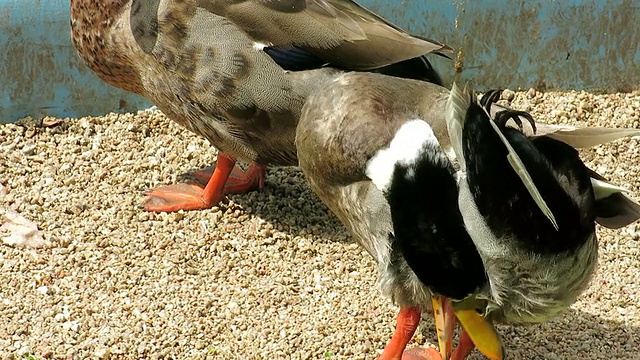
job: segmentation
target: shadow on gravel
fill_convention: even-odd
[[[272,224],[274,228],[294,236],[305,236],[309,234],[318,235],[324,241],[333,241],[351,243],[351,237],[339,221],[319,199],[309,187],[303,174],[297,167],[284,167],[280,168],[269,168],[265,188],[245,194],[231,195],[227,197],[250,214],[254,215]]]
[[[574,359],[578,360],[615,359],[637,359],[640,345],[640,328],[604,319],[579,309],[569,309],[561,316],[550,322],[525,326],[499,326],[507,353],[506,359],[517,360],[544,359]],[[317,241],[325,241],[351,243],[352,239],[339,221],[309,188],[303,175],[297,167],[269,168],[267,182],[264,189],[246,194],[228,196],[231,200],[250,214],[257,216],[270,223],[277,229],[295,236],[305,236],[311,233],[320,237]],[[423,319],[419,330],[427,341],[437,344],[433,319],[423,315]],[[486,359],[476,350],[467,360],[475,360]]]
[[[570,309],[561,316],[550,322],[542,324],[523,326],[513,326],[499,325],[499,331],[503,338],[506,352],[505,358],[510,360],[551,359],[601,360],[610,359],[638,359],[638,347],[640,343],[640,328],[604,319],[581,310]],[[421,322],[420,330],[426,340],[437,344],[433,319],[427,319]],[[476,360],[487,359],[476,350],[466,360]]]

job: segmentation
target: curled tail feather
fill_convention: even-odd
[[[446,121],[451,143],[459,163],[462,171],[464,171],[466,167],[463,154],[462,139],[462,133],[467,112],[471,105],[473,103],[482,108],[490,119],[490,124],[508,151],[507,160],[525,186],[527,190],[542,212],[549,220],[556,230],[558,230],[558,225],[555,217],[535,185],[523,162],[506,138],[488,111],[491,105],[490,103],[484,104],[486,106],[480,106],[474,93],[470,86],[466,85],[462,91],[454,82],[447,104],[447,116]]]

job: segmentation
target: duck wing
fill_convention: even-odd
[[[433,40],[413,36],[351,0],[246,0],[242,1],[234,0],[219,1],[201,0],[200,6],[229,20],[260,44],[278,51],[292,51],[299,57],[302,51],[314,56],[335,67],[354,70],[371,70],[432,53],[445,54],[454,51],[449,46]]]
[[[627,137],[640,136],[640,129],[632,128],[617,128],[595,127],[579,127],[568,125],[564,125],[548,124],[540,122],[536,122],[536,130],[535,134],[530,128],[523,128],[523,132],[528,136],[538,137],[539,136],[547,136],[564,142],[575,148],[587,148],[621,139]],[[510,108],[500,105],[496,103],[492,103],[490,112],[493,117],[499,111],[510,110]]]

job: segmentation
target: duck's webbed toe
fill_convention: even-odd
[[[148,197],[142,205],[147,211],[158,212],[173,212],[181,210],[197,210],[210,208],[216,205],[223,199],[224,195],[244,193],[264,187],[267,167],[253,163],[245,173],[235,165],[235,160],[223,154],[219,154],[217,163],[211,175],[206,171],[198,171],[194,175],[197,179],[206,183],[206,187],[193,183],[175,184],[156,188],[147,192]]]
[[[404,351],[401,360],[444,360],[440,354],[435,348],[431,347],[415,347]]]

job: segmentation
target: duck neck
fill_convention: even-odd
[[[486,278],[483,264],[474,244],[466,230],[459,210],[457,197],[458,191],[454,176],[454,169],[440,148],[427,148],[417,163],[409,167],[396,163],[392,181],[385,194],[390,207],[394,228],[394,239],[392,245],[392,262],[403,258],[417,277],[435,293],[455,299],[463,299],[486,283]]]
[[[71,0],[70,19],[72,41],[84,63],[104,81],[112,85],[130,92],[142,94],[141,80],[138,72],[132,63],[131,54],[134,48],[134,43],[132,31],[129,25],[129,12],[131,8],[131,0],[109,0],[105,1],[85,0]]]

